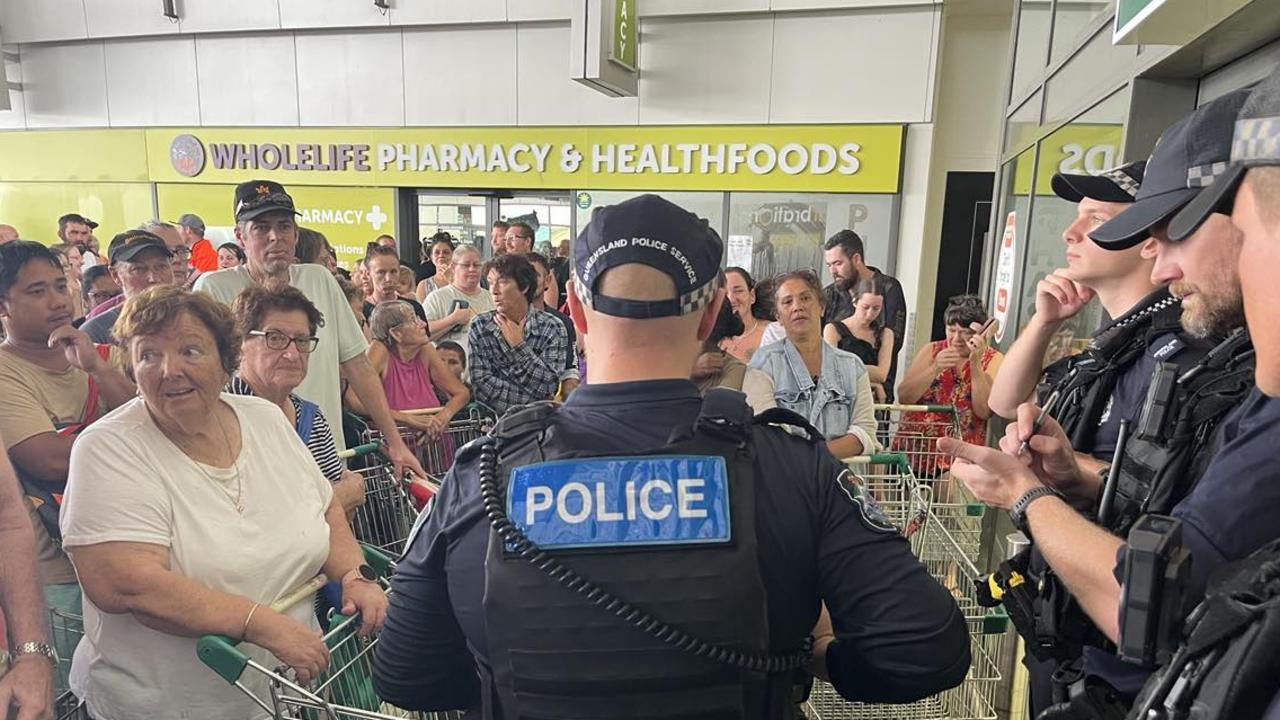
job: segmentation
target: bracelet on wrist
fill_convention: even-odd
[[[247,634],[252,620],[256,611],[262,604],[255,602],[248,613],[243,624],[242,630],[240,634],[240,639],[242,642],[247,638]]]

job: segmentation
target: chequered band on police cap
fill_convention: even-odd
[[[1110,180],[1130,196],[1136,198],[1138,192],[1140,188],[1140,182],[1125,171],[1124,166],[1102,171],[1099,175]]]
[[[684,316],[701,310],[708,306],[721,284],[722,274],[718,274],[716,278],[689,292],[679,297],[680,316]],[[574,283],[575,293],[585,307],[593,307],[592,292],[575,267],[574,274]]]
[[[1232,148],[1232,161],[1244,163],[1266,163],[1271,162],[1280,163],[1280,117],[1240,119],[1236,124]]]
[[[1222,161],[1206,165],[1194,166],[1188,169],[1187,178],[1187,188],[1202,188],[1211,185],[1218,176],[1225,172],[1229,165],[1228,162]]]

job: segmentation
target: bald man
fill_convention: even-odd
[[[7,243],[19,239],[18,231],[13,226],[5,224],[0,224],[0,244]]]

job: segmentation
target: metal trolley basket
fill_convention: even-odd
[[[372,689],[372,657],[379,638],[375,635],[359,637],[359,618],[336,615],[331,618],[329,631],[323,636],[330,653],[329,667],[322,676],[307,686],[295,682],[292,671],[286,667],[269,668],[252,660],[228,637],[211,635],[202,637],[197,643],[197,655],[204,664],[229,683],[237,687],[275,720],[387,720],[401,718],[416,718],[420,720],[452,720],[463,716],[460,712],[421,713],[400,709],[382,701]],[[390,558],[365,545],[366,561],[375,568],[385,585],[392,569]],[[297,590],[279,604],[284,605],[308,601],[324,578],[320,576]],[[244,681],[246,670],[262,676],[267,680],[266,695],[259,694]]]
[[[359,435],[360,444],[341,453],[348,460],[350,468],[363,476],[365,483],[365,503],[357,509],[352,518],[353,533],[360,542],[376,547],[392,555],[399,555],[419,513],[407,482],[394,477],[392,466],[379,451],[383,435],[375,428],[366,425]],[[473,405],[452,420],[446,433],[431,441],[409,427],[399,426],[401,436],[428,473],[424,483],[428,492],[434,492],[451,466],[457,449],[486,433],[493,423],[492,417],[481,406]],[[437,410],[433,409],[419,413],[425,415]]]
[[[944,437],[961,438],[957,410],[951,405],[876,405],[880,436],[887,439],[889,450],[904,455],[919,484],[930,491],[930,509],[937,521],[949,531],[970,561],[976,563],[979,557],[985,506],[975,500],[961,484],[954,482],[950,473],[951,458],[937,449],[937,439]]]
[[[967,677],[957,687],[909,704],[886,704],[856,703],[843,700],[829,683],[817,679],[804,710],[814,720],[996,720],[995,697],[1001,677],[997,664],[1009,619],[1002,609],[987,610],[978,606],[972,595],[973,580],[980,575],[957,539],[931,511],[924,525],[912,538],[913,548],[932,576],[954,596],[966,619],[971,643],[972,661]]]
[[[927,520],[931,490],[918,484],[912,474],[905,455],[901,453],[884,453],[874,455],[858,456],[844,459],[845,463],[858,479],[864,490],[873,498],[889,520],[900,529],[905,537],[912,538]]]

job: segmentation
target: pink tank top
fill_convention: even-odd
[[[429,373],[419,355],[408,361],[401,360],[396,352],[390,351],[385,375],[383,379],[383,387],[391,410],[408,410],[439,407],[441,404],[435,392]]]

